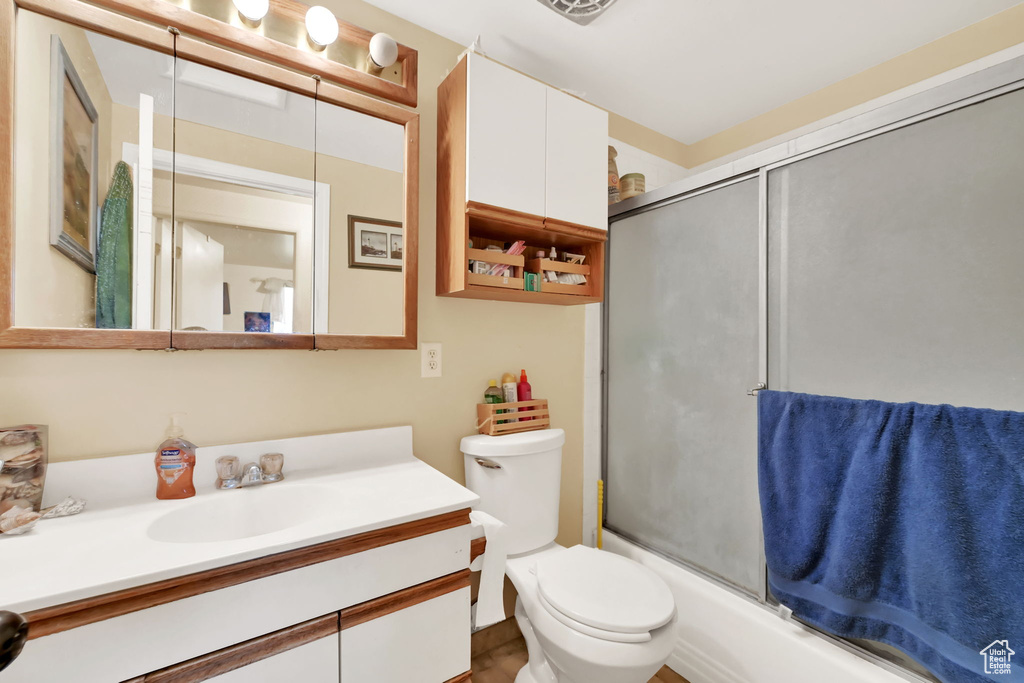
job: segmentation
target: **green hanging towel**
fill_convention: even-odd
[[[124,161],[116,163],[110,188],[102,207],[97,250],[96,328],[130,329],[132,325],[132,240],[133,190],[130,167]]]

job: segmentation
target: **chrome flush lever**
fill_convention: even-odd
[[[747,396],[756,396],[759,391],[767,389],[767,385],[763,382],[759,382],[754,388],[747,391]]]
[[[498,470],[503,469],[501,465],[493,461],[483,458],[478,457],[474,458],[476,463],[481,466],[488,469],[496,469]]]

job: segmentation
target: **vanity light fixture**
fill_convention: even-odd
[[[245,23],[253,27],[258,26],[269,10],[269,0],[233,0],[233,3],[239,15]]]
[[[367,64],[368,70],[372,73],[379,74],[383,69],[391,66],[397,61],[398,55],[398,44],[391,36],[385,33],[378,33],[373,35],[369,43],[369,51]]]
[[[305,24],[310,44],[317,50],[323,50],[338,39],[339,31],[339,24],[334,14],[324,6],[312,6],[305,15]]]

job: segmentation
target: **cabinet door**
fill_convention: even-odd
[[[217,683],[279,683],[283,681],[300,681],[304,683],[339,683],[339,638],[335,635],[311,642],[208,679]]]
[[[541,83],[471,52],[468,58],[467,122],[467,200],[543,216],[545,209],[545,130],[546,86]]]
[[[470,589],[466,587],[345,629],[343,615],[341,637],[341,683],[444,683],[470,670]]]
[[[607,112],[560,91],[548,88],[547,93],[546,120],[546,216],[552,218],[601,229],[607,229],[607,169],[608,121]]]

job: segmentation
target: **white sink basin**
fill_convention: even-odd
[[[275,483],[234,490],[219,491],[203,499],[177,508],[159,517],[150,524],[147,534],[151,540],[170,543],[196,543],[221,542],[261,536],[297,526],[313,519],[325,512],[336,493],[327,487]]]

